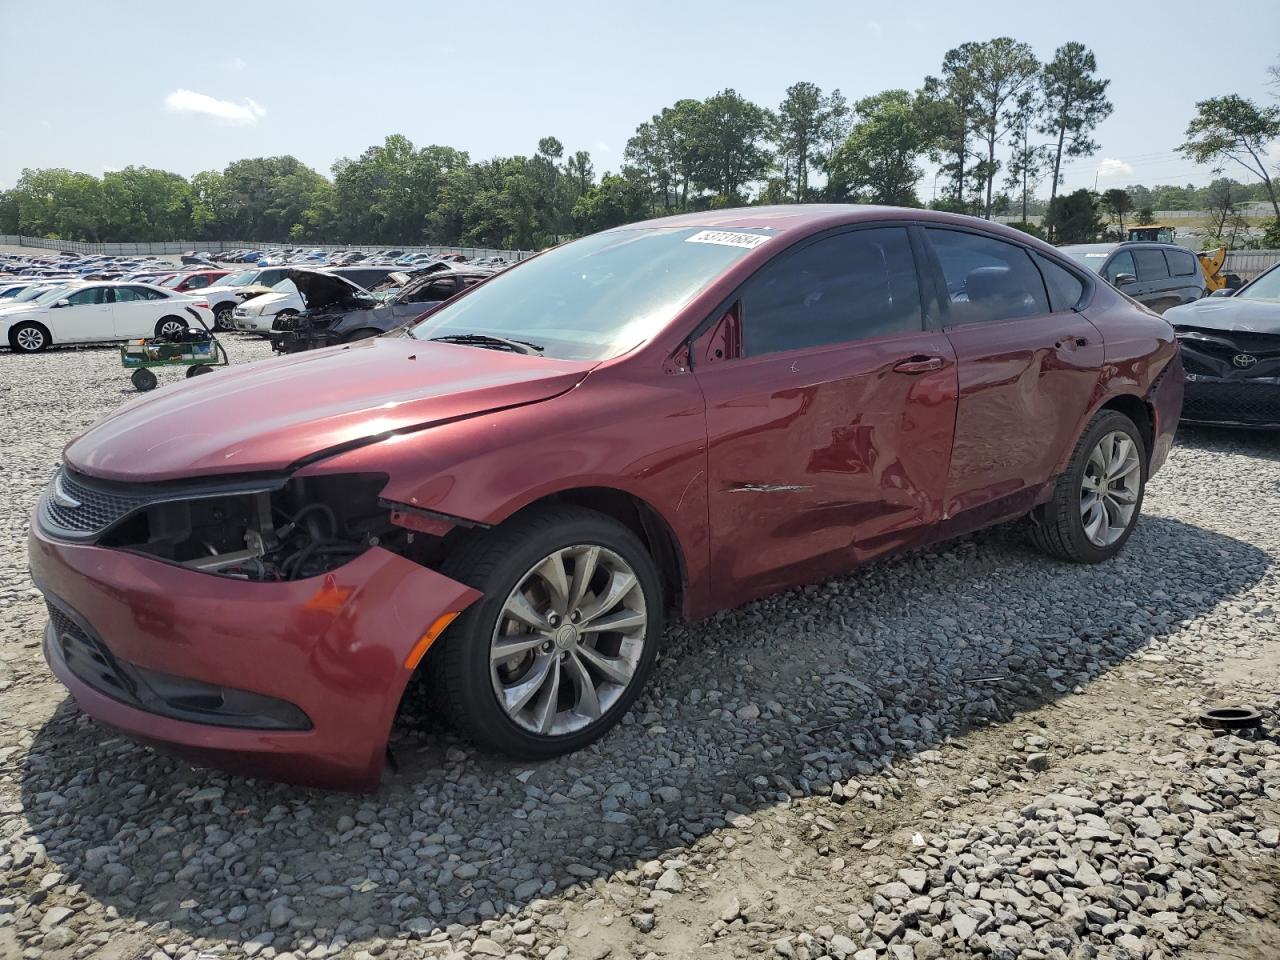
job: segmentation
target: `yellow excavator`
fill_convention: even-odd
[[[1234,288],[1239,286],[1241,282],[1236,275],[1223,272],[1227,254],[1226,246],[1209,251],[1202,251],[1197,254],[1205,280],[1208,293],[1230,286]],[[1143,241],[1167,243],[1174,243],[1175,229],[1172,225],[1152,224],[1132,227],[1128,228],[1127,237],[1128,241]]]

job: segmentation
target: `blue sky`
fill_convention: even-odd
[[[709,2],[577,3],[382,3],[126,4],[105,2],[0,0],[0,79],[7,132],[0,144],[0,187],[12,186],[23,167],[64,166],[96,174],[135,163],[191,174],[241,157],[290,153],[327,174],[332,163],[399,131],[418,145],[441,143],[464,149],[474,158],[533,151],[540,136],[555,135],[571,150],[588,149],[599,172],[619,167],[626,140],[638,123],[681,97],[705,97],[727,86],[764,105],[776,106],[788,85],[800,79],[842,90],[851,100],[891,87],[916,88],[952,45],[1007,34],[1029,43],[1043,60],[1068,39],[1093,47],[1117,109],[1097,131],[1100,152],[1067,168],[1067,187],[1132,183],[1204,183],[1213,176],[1173,153],[1198,98],[1232,92],[1275,103],[1265,68],[1280,61],[1280,2],[1237,0],[1218,8],[1181,0],[1124,3],[960,2],[837,3]],[[920,187],[926,201],[933,190],[931,170]]]

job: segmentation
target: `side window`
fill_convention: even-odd
[[[144,299],[138,292],[138,288],[124,287],[118,287],[113,289],[113,300],[117,303],[135,302]]]
[[[284,270],[264,270],[256,283],[267,286],[273,286],[285,278]]]
[[[1137,277],[1140,282],[1164,280],[1170,277],[1163,251],[1156,249],[1136,249],[1132,251],[1137,270]]]
[[[185,289],[192,290],[202,288],[208,286],[210,282],[210,278],[206,275],[197,275],[189,278]]]
[[[1104,268],[1103,275],[1109,282],[1115,283],[1117,277],[1122,274],[1128,274],[1136,278],[1137,274],[1132,252],[1124,249],[1113,257]]]
[[[1166,250],[1165,255],[1172,275],[1180,277],[1189,276],[1194,276],[1200,272],[1199,263],[1196,257],[1189,252]]]
[[[74,306],[82,305],[100,304],[105,302],[105,294],[106,288],[89,287],[81,289],[74,292],[66,298]]]
[[[920,295],[915,267],[906,229],[898,226],[857,230],[823,239],[769,263],[747,282],[742,291],[744,342],[746,355],[750,356],[922,330]]]
[[[935,228],[925,228],[941,265],[950,301],[946,324],[956,325],[1005,320],[1050,313],[1050,308],[1044,282],[1028,251],[1018,245],[975,234]]]
[[[1039,254],[1035,254],[1034,259],[1039,267],[1049,294],[1050,306],[1054,312],[1070,310],[1076,307],[1084,293],[1084,284],[1073,273]]]
[[[134,292],[139,300],[162,300],[168,298],[165,293],[145,287],[130,287],[129,289]]]

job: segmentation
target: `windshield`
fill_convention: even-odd
[[[63,296],[71,289],[69,286],[56,286],[47,290],[33,299],[35,303],[43,306],[54,303]]]
[[[613,231],[595,235],[561,246],[473,288],[467,295],[447,304],[411,329],[411,335],[421,340],[479,334],[537,343],[547,356],[569,359],[605,359],[625,351],[655,335],[693,297],[751,249],[768,240],[773,231],[715,231],[696,228],[655,228]]]
[[[1260,277],[1236,294],[1237,299],[1254,300],[1280,300],[1280,268],[1274,268]]]
[[[11,299],[14,302],[28,302],[34,300],[52,289],[63,289],[65,285],[54,285],[40,284],[27,287]]]
[[[173,288],[185,277],[182,275],[175,275],[162,281],[159,285],[166,288]]]
[[[1110,251],[1091,252],[1077,251],[1064,251],[1075,261],[1096,273],[1100,271]]]
[[[224,286],[241,286],[250,284],[259,275],[260,271],[256,270],[248,270],[233,274],[224,278],[220,281],[219,285]]]

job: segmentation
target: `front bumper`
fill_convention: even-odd
[[[1184,423],[1262,429],[1280,429],[1280,377],[1267,377],[1254,379],[1220,378],[1197,374],[1187,374],[1182,418]]]
[[[44,534],[33,516],[28,551],[32,577],[54,608],[73,618],[118,661],[142,673],[194,680],[203,690],[222,688],[295,707],[311,725],[308,729],[230,726],[221,721],[202,722],[148,709],[108,685],[85,682],[86,671],[71,668],[55,627],[48,631],[44,651],[51,668],[87,714],[106,725],[194,760],[242,773],[327,788],[370,790],[379,782],[391,725],[410,674],[404,661],[427,628],[445,613],[464,609],[480,597],[479,592],[381,548],[373,548],[329,574],[296,582],[256,583],[197,572],[125,551],[59,541]]]

